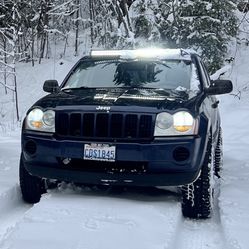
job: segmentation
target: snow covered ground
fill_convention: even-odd
[[[70,249],[199,249],[248,249],[249,239],[249,197],[248,193],[249,185],[249,155],[248,151],[249,143],[248,125],[249,117],[249,93],[246,88],[249,84],[249,47],[242,50],[238,53],[232,70],[228,75],[233,79],[235,85],[234,95],[220,96],[220,106],[224,139],[224,168],[222,178],[220,182],[220,194],[216,196],[214,212],[212,219],[200,221],[183,219],[181,215],[180,195],[173,191],[169,191],[152,188],[147,189],[139,188],[132,188],[125,190],[116,188],[106,189],[97,189],[81,188],[69,185],[63,184],[57,189],[51,190],[41,198],[41,202],[35,205],[28,205],[22,201],[18,184],[18,167],[20,151],[20,129],[3,122],[0,128],[0,249],[57,249],[61,248]],[[38,97],[42,96],[42,85],[45,79],[53,78],[54,72],[54,62],[48,61],[33,68],[28,67],[24,64],[20,64],[18,70],[21,116],[25,116],[25,112]],[[56,62],[55,76],[60,81],[74,62],[64,60]],[[239,92],[244,88],[245,92],[240,95]],[[9,101],[1,99],[0,104]],[[11,110],[7,103],[4,108]]]

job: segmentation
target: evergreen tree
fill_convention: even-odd
[[[129,8],[133,1],[127,0],[116,0],[112,1],[110,0],[106,1],[102,0],[89,0],[90,23],[91,27],[91,39],[93,46],[96,46],[104,48],[123,48],[133,46],[133,37],[134,37],[131,24]]]
[[[136,46],[156,45],[160,40],[161,38],[160,32],[158,28],[158,26],[156,22],[158,15],[160,15],[158,0],[136,0],[131,6],[132,18],[131,18],[133,26],[134,36],[136,40]]]
[[[180,1],[174,6],[173,15],[172,28],[167,31],[167,37],[169,37],[169,41],[172,45],[174,42],[177,47],[192,48],[200,52],[201,53],[211,73],[214,72],[222,65],[227,49],[227,45],[230,38],[236,36],[237,22],[234,12],[235,4],[229,0],[217,1],[219,0],[202,0],[198,1],[184,0],[185,1]]]
[[[83,41],[86,47],[119,48],[125,48],[151,46],[177,47],[190,48],[196,49],[205,58],[209,68],[212,72],[220,67],[226,54],[227,44],[230,38],[236,35],[236,19],[234,13],[235,5],[232,0],[202,0],[198,1],[190,0],[90,0],[86,1],[72,0],[29,0],[25,1],[17,0],[11,0],[7,1],[0,1],[0,26],[1,30],[0,39],[0,46],[4,47],[9,33],[9,27],[14,27],[18,30],[17,51],[20,59],[28,58],[34,63],[34,57],[42,58],[45,56],[50,56],[50,47],[49,43],[53,39],[65,40],[64,55],[67,47],[73,41],[75,48],[75,54],[78,54],[79,46]],[[15,5],[16,17],[13,21],[12,10]],[[70,35],[74,39],[67,39]]]

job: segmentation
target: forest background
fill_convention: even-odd
[[[41,63],[43,59],[63,58],[67,56],[82,56],[88,53],[91,48],[116,49],[146,47],[181,48],[194,49],[202,56],[210,72],[214,73],[224,65],[225,60],[231,62],[234,58],[227,58],[228,45],[231,40],[235,39],[241,23],[236,16],[238,9],[246,15],[248,10],[249,1],[239,2],[235,0],[202,0],[198,1],[184,0],[90,0],[86,1],[74,0],[9,0],[0,2],[0,88],[5,89],[0,94],[10,95],[15,104],[16,114],[16,119],[20,120],[18,108],[18,97],[16,73],[16,64],[21,62],[28,63],[33,66],[37,63]]]

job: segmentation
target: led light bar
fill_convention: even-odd
[[[120,57],[123,53],[125,51],[119,50],[98,50],[94,51],[91,51],[91,56],[94,57],[104,57],[104,56],[108,57],[112,57],[112,56],[116,57]]]
[[[144,49],[128,50],[99,50],[91,51],[91,56],[94,57],[116,57],[124,59],[145,59],[153,58],[180,59],[190,59],[190,55],[187,51],[183,54],[181,49],[172,49],[152,48],[142,48]]]
[[[151,48],[149,49],[140,49],[134,50],[134,55],[139,58],[152,58],[166,56],[170,54],[179,55],[179,52],[181,52],[177,49],[178,50],[168,49]]]

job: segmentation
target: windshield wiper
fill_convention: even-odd
[[[77,87],[67,88],[62,88],[61,91],[68,90],[74,90],[87,89],[96,89],[96,87],[92,87],[82,86],[81,87]]]
[[[137,86],[136,85],[132,86],[117,86],[112,88],[130,89],[151,89],[156,90],[161,89],[163,88],[153,87],[141,86]]]

